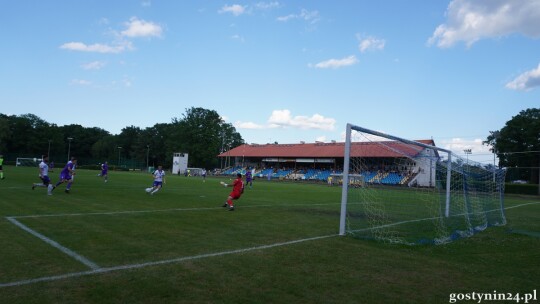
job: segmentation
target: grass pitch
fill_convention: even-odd
[[[221,207],[231,189],[220,186],[221,178],[209,178],[204,182],[197,177],[169,176],[163,190],[150,197],[144,190],[153,183],[151,175],[141,173],[111,172],[108,184],[95,175],[99,172],[79,170],[70,194],[64,194],[65,184],[56,189],[53,196],[47,196],[45,188],[30,189],[33,182],[38,182],[37,169],[4,166],[5,178],[0,183],[0,303],[343,303],[448,303],[450,293],[488,292],[529,293],[538,288],[540,263],[540,198],[534,197],[506,196],[508,226],[493,227],[470,238],[439,246],[413,246],[393,245],[338,236],[341,188],[322,185],[255,181],[253,189],[247,188],[233,213]],[[50,175],[56,183],[58,171]]]

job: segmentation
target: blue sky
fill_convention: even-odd
[[[217,111],[227,122],[232,123],[248,143],[289,143],[343,140],[346,122],[410,139],[434,139],[437,145],[464,155],[463,149],[472,149],[471,159],[490,163],[493,159],[486,147],[481,145],[491,131],[501,129],[507,121],[524,109],[540,107],[540,0],[481,0],[427,1],[423,0],[277,1],[168,1],[161,0],[103,1],[14,1],[0,0],[0,34],[2,38],[0,80],[1,113],[12,115],[31,113],[57,125],[80,124],[86,127],[100,127],[116,135],[124,127],[133,125],[143,128],[181,118],[187,108],[201,107]]]

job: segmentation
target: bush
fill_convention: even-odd
[[[538,185],[534,184],[524,184],[506,183],[505,186],[505,193],[517,194],[534,195],[538,195]]]
[[[77,165],[76,169],[77,168],[80,169],[97,170],[101,170],[101,165]]]

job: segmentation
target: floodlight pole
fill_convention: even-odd
[[[149,149],[150,145],[147,145],[147,151],[146,166],[146,171],[150,170],[148,169],[149,167]]]
[[[496,152],[494,148],[493,150],[493,182],[495,185],[496,181]]]
[[[69,142],[68,147],[68,154],[67,160],[69,163],[70,157],[70,151],[71,141],[74,139],[71,137],[69,137],[67,138]]]
[[[222,129],[221,133],[222,141],[221,149],[221,153],[219,154],[223,154],[224,152],[225,133]],[[223,155],[222,157],[221,155],[220,160],[221,169],[223,169]]]
[[[118,168],[120,165],[120,152],[122,148],[121,146],[116,147],[118,148]]]
[[[466,149],[464,150],[463,150],[466,155],[466,161],[467,167],[469,166],[468,162],[468,158],[469,154],[472,154],[472,149]]]

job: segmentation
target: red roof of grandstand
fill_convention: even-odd
[[[256,144],[245,144],[220,154],[219,157],[295,157],[320,158],[329,157],[340,158],[344,158],[344,149],[345,143],[322,143],[319,142],[315,143],[285,144],[266,144],[262,145]],[[422,149],[419,147],[393,141],[386,141],[382,142],[355,142],[351,143],[351,157],[400,157],[404,155],[396,152],[398,149],[411,157],[419,153]],[[429,145],[435,145],[433,140],[417,140],[418,142]]]

